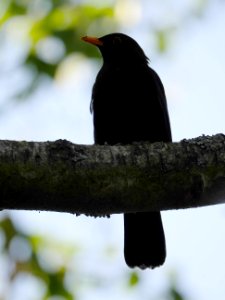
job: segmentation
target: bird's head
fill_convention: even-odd
[[[90,43],[98,47],[103,57],[104,63],[109,63],[118,65],[125,64],[132,64],[136,63],[141,64],[148,64],[148,59],[142,49],[136,41],[130,37],[124,34],[120,33],[112,33],[99,38],[86,36],[81,39],[84,41]]]

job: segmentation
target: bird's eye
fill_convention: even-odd
[[[122,43],[122,39],[121,38],[117,36],[118,37],[114,37],[113,42],[114,45],[118,45],[118,44]]]

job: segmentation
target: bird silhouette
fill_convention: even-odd
[[[106,143],[110,145],[119,144],[129,144],[142,141],[155,142],[159,141],[168,142],[172,141],[168,111],[165,93],[163,85],[158,75],[148,64],[149,61],[144,52],[137,42],[127,35],[120,33],[112,33],[99,38],[86,36],[81,39],[98,47],[103,58],[103,64],[97,76],[92,90],[91,111],[93,112],[94,134],[95,143],[101,145]],[[154,268],[163,264],[166,256],[166,249],[164,232],[160,212],[158,211],[145,212],[124,213],[124,254],[126,263],[130,267],[138,267],[142,269],[149,268]]]

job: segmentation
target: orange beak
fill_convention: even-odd
[[[83,37],[80,39],[86,42],[90,43],[97,46],[102,46],[103,44],[104,43],[97,38],[98,37],[92,37],[87,36]]]

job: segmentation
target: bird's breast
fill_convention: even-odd
[[[143,70],[129,68],[129,69],[114,67],[112,68],[103,68],[98,75],[93,90],[93,107],[94,117],[95,139],[96,143],[102,144],[106,143],[110,144],[123,143],[131,143],[135,141],[157,140],[157,136],[160,136],[161,126],[162,112],[159,104],[156,86],[153,79],[145,69]]]

